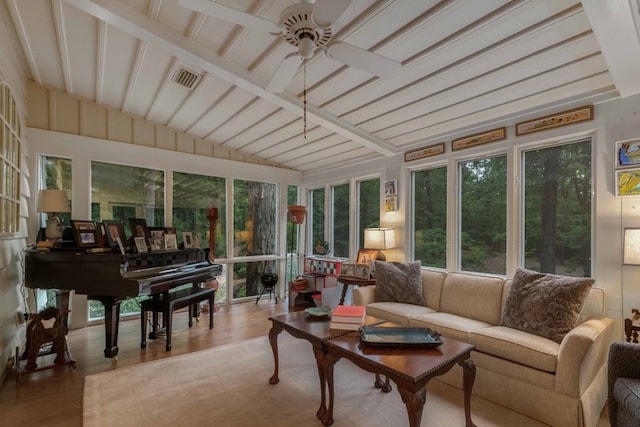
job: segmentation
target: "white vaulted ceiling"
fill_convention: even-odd
[[[317,172],[356,162],[390,156],[466,134],[535,114],[543,115],[567,108],[640,93],[640,45],[635,24],[638,14],[636,0],[448,0],[353,0],[335,24],[333,38],[402,63],[402,67],[383,78],[333,60],[319,51],[299,69],[281,94],[265,90],[284,56],[297,50],[275,35],[256,28],[248,28],[180,6],[178,0],[5,0],[33,81],[193,135],[302,172]],[[298,0],[216,0],[222,4],[277,23],[282,10]],[[181,67],[202,76],[191,90],[172,80]],[[303,139],[303,86],[307,84],[307,133]]]

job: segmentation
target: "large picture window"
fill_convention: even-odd
[[[332,252],[333,256],[338,257],[349,258],[349,232],[350,192],[350,188],[349,184],[340,184],[332,187]]]
[[[459,163],[460,199],[460,218],[459,255],[462,270],[505,275],[506,271],[506,241],[507,183],[507,155],[464,162]]]
[[[380,227],[380,210],[381,206],[380,191],[380,178],[358,181],[357,191],[358,205],[358,248],[364,248],[364,228]]]
[[[438,167],[433,169],[412,172],[414,229],[413,260],[421,260],[422,265],[439,268],[446,268],[447,228],[447,167]]]
[[[312,190],[310,193],[311,205],[312,206],[311,217],[311,243],[312,248],[318,240],[323,241],[325,240],[325,224],[324,220],[325,214],[325,188]]]
[[[524,265],[528,268],[548,273],[578,276],[591,276],[591,191],[591,140],[583,140],[569,144],[525,152],[523,156],[524,218]]]

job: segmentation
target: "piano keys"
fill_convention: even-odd
[[[222,271],[222,265],[210,263],[207,252],[198,248],[190,248],[182,250],[162,251],[126,255],[107,253],[88,254],[81,251],[47,251],[29,250],[25,252],[24,268],[25,272],[25,285],[30,288],[72,290],[80,294],[86,294],[89,299],[101,301],[105,309],[105,343],[104,356],[110,358],[116,356],[119,350],[117,344],[120,314],[120,303],[128,298],[165,292],[180,285],[191,283],[195,285],[214,280]]]

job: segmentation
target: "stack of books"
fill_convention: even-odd
[[[357,330],[364,324],[366,309],[364,306],[350,306],[338,305],[332,313],[331,316],[330,329]]]

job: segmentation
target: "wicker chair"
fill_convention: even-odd
[[[610,423],[612,427],[640,426],[640,345],[626,342],[615,342],[610,346],[608,372],[608,406]]]

